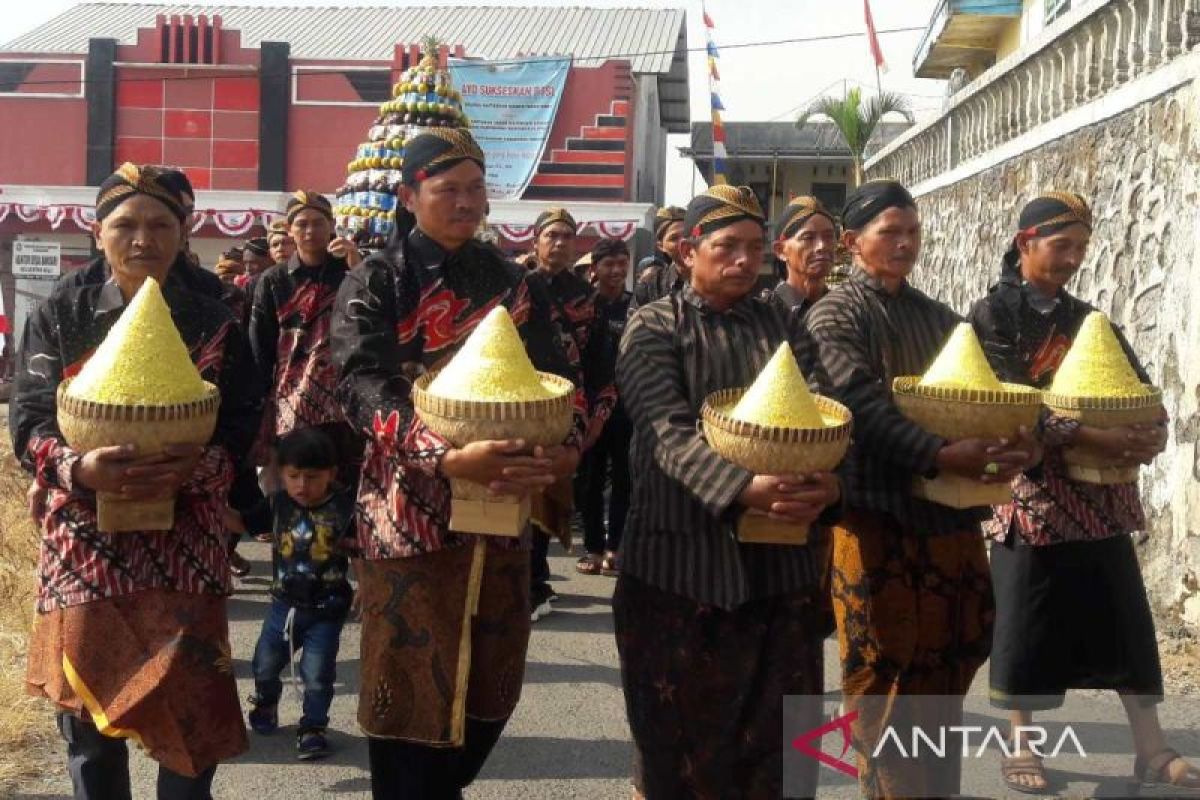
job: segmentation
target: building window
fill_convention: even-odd
[[[1071,0],[1045,0],[1045,24],[1048,25],[1068,12],[1071,7]]]

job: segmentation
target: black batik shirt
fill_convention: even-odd
[[[831,384],[832,396],[850,408],[854,416],[853,440],[844,468],[847,507],[891,514],[907,531],[920,534],[945,534],[976,529],[988,512],[978,509],[958,510],[912,497],[913,478],[937,476],[936,455],[948,441],[924,430],[903,416],[892,399],[892,382],[895,377],[923,375],[961,319],[954,311],[905,282],[894,296],[878,280],[856,266],[850,277],[815,304],[805,319]]]
[[[758,598],[817,588],[821,572],[814,547],[743,544],[736,540],[735,525],[743,509],[736,501],[754,474],[718,455],[704,439],[699,422],[704,398],[718,390],[750,386],[783,341],[788,341],[815,392],[824,378],[813,346],[802,326],[761,298],[747,296],[726,312],[714,311],[689,285],[680,291],[633,312],[621,343],[617,369],[618,389],[634,427],[630,470],[635,478],[622,548],[622,570],[657,587],[702,603],[731,609]]]
[[[330,256],[319,266],[306,266],[296,253],[290,260],[266,269],[255,282],[249,325],[249,338],[262,381],[268,390],[268,402],[265,414],[263,436],[266,441],[298,429],[345,422],[345,418],[335,398],[336,372],[330,357],[330,321],[337,292],[347,272],[345,260]]]
[[[630,313],[641,307],[679,291],[686,283],[676,264],[672,261],[664,265],[660,265],[646,280],[639,280],[634,286],[633,295],[630,305]]]
[[[1013,479],[1013,501],[994,508],[994,516],[983,525],[987,536],[1004,542],[1014,532],[1022,544],[1038,546],[1103,539],[1145,529],[1146,521],[1137,483],[1101,485],[1076,481],[1068,476],[1063,454],[1078,434],[1079,421],[1043,412],[1039,429],[1046,453],[1042,463]],[[1095,308],[1061,289],[1053,298],[1046,297],[1016,274],[1006,274],[972,309],[970,318],[992,367],[1001,380],[1047,390],[1084,320]],[[1113,330],[1142,383],[1152,382],[1120,330]]]
[[[779,308],[795,316],[801,323],[817,301],[810,300],[807,295],[803,295],[786,281],[782,281],[774,287],[764,291],[764,298],[777,304]]]
[[[616,391],[613,377],[615,365],[608,342],[608,329],[597,312],[596,291],[590,284],[566,268],[553,274],[538,269],[531,273],[531,280],[543,282],[554,306],[558,323],[563,332],[563,348],[571,359],[579,363],[581,373],[573,382],[583,387],[587,401],[589,422],[596,421],[603,423],[611,414],[616,402]]]
[[[226,496],[234,474],[251,445],[258,426],[262,400],[243,330],[217,298],[191,291],[190,269],[181,258],[172,266],[161,290],[172,319],[202,378],[218,387],[221,399],[215,431],[191,476],[183,483],[176,500],[174,529],[170,532],[104,533],[97,530],[95,493],[74,483],[73,468],[83,454],[69,447],[58,426],[56,393],[61,381],[77,374],[127,306],[120,289],[110,278],[103,257],[77,273],[64,277],[25,323],[8,418],[14,453],[35,478],[30,498],[33,515],[41,533],[37,607],[40,613],[153,588],[184,592],[226,594],[230,589],[227,540],[222,522]]]
[[[507,307],[536,369],[575,381],[579,368],[561,348],[562,331],[555,321],[553,304],[542,282],[529,280],[529,272],[504,258],[496,248],[472,240],[450,254],[416,228],[399,245],[375,254],[349,273],[340,291],[333,320],[333,359],[339,371],[338,397],[352,425],[368,439],[359,492],[359,542],[365,559],[410,557],[470,542],[472,537],[449,531],[449,482],[438,469],[449,444],[423,424],[415,412],[411,397],[412,382],[424,373],[444,366],[482,319],[499,304]],[[585,400],[581,389],[575,396],[576,418],[568,443],[578,446],[584,432]]]

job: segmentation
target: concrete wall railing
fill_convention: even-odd
[[[1053,23],[1013,55],[1000,62],[953,96],[940,117],[910,130],[880,151],[865,165],[869,178],[895,178],[913,187],[982,156],[1023,135],[1110,94],[1135,81],[1172,64],[1200,46],[1200,0],[1090,0]]]

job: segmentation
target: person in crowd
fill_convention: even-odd
[[[93,234],[100,253],[84,274],[63,279],[25,323],[9,421],[14,451],[35,479],[30,492],[32,514],[42,534],[37,607],[25,678],[29,692],[55,704],[76,798],[129,798],[131,794],[126,739],[133,738],[159,765],[156,793],[160,800],[208,797],[216,766],[247,748],[231,662],[226,610],[231,578],[221,514],[230,481],[253,438],[261,410],[261,398],[243,332],[232,315],[213,295],[195,291],[182,244],[191,195],[182,172],[125,163],[99,185]],[[77,373],[148,277],[159,282],[175,323],[204,378],[221,391],[220,412],[212,439],[205,447],[176,445],[157,456],[139,456],[131,444],[79,452],[68,446],[57,424],[55,395],[61,382]],[[102,533],[97,529],[96,491],[142,500],[176,492],[175,525],[170,532]]]
[[[1042,465],[1017,475],[1013,482],[1013,501],[997,508],[984,528],[991,541],[991,566],[996,602],[996,622],[990,666],[990,696],[994,705],[1011,711],[1013,756],[1002,760],[1003,777],[1011,790],[1043,793],[1051,788],[1041,759],[1018,734],[1033,723],[1033,712],[1061,707],[1067,689],[1108,689],[1120,692],[1136,747],[1135,775],[1147,788],[1200,789],[1200,772],[1167,744],[1155,707],[1163,698],[1163,682],[1152,616],[1131,535],[1147,524],[1136,483],[1101,485],[1074,480],[1068,475],[1062,452],[1080,444],[1107,453],[1117,467],[1149,464],[1162,452],[1167,438],[1166,415],[1156,424],[1100,429],[1046,412],[1040,426],[1045,455]],[[1020,213],[1017,233],[1002,260],[1000,279],[969,314],[994,371],[1001,380],[1047,389],[1086,316],[1095,309],[1066,290],[1087,255],[1092,228],[1092,212],[1082,196],[1052,191],[1029,202]],[[1143,383],[1152,382],[1131,347],[1117,331],[1126,355]]]
[[[289,227],[286,218],[274,220],[269,228],[268,241],[270,256],[274,264],[286,263],[290,259],[296,248],[295,243],[291,236]]]
[[[243,248],[235,247],[222,252],[215,266],[214,270],[225,287],[235,286],[235,279],[246,274],[246,269],[243,259]]]
[[[358,251],[348,239],[333,237],[333,211],[327,198],[313,191],[295,191],[286,205],[286,219],[297,250],[288,261],[263,272],[256,283],[249,323],[250,342],[263,384],[268,387],[268,402],[258,448],[260,462],[273,440],[299,428],[320,427],[334,442],[339,454],[339,480],[353,492],[361,462],[362,441],[349,424],[334,394],[337,382],[336,371],[330,357],[330,322],[337,293],[349,268],[360,262]],[[277,471],[273,464],[270,470],[273,477]]]
[[[240,533],[269,531],[272,541],[272,602],[257,642],[252,663],[255,684],[248,719],[252,731],[266,736],[278,729],[278,705],[282,692],[281,674],[300,650],[299,673],[303,686],[303,712],[297,728],[296,750],[299,760],[323,759],[330,752],[326,732],[333,695],[340,636],[352,605],[353,591],[349,582],[349,558],[356,540],[353,496],[335,487],[339,456],[333,443],[319,428],[304,428],[287,433],[276,445],[283,489],[245,513],[227,509],[227,527]]]
[[[689,282],[679,291],[643,307],[631,316],[620,346],[617,384],[633,425],[632,472],[637,475],[613,601],[614,618],[628,718],[635,745],[635,789],[647,800],[688,797],[782,797],[784,695],[804,695],[799,723],[820,725],[823,670],[820,590],[822,563],[808,546],[740,544],[734,529],[741,514],[751,509],[803,524],[832,520],[841,492],[835,475],[757,475],[724,459],[709,447],[700,431],[699,416],[704,399],[713,391],[750,385],[783,341],[789,343],[805,374],[817,380],[822,374],[812,344],[798,321],[754,294],[765,243],[765,219],[754,193],[747,187],[717,185],[693,199],[687,206],[680,254],[689,271]],[[797,777],[805,797],[815,792],[818,764],[815,760]]]
[[[576,563],[576,570],[584,574],[615,576],[619,571],[617,555],[624,529],[630,494],[629,447],[632,432],[628,416],[619,400],[595,444],[585,452],[576,481],[575,493],[583,524],[585,555]],[[589,253],[591,280],[596,292],[596,313],[606,330],[607,359],[615,365],[617,351],[626,323],[631,295],[625,288],[630,266],[629,248],[623,240],[607,238],[598,241]]]
[[[888,755],[867,758],[888,725],[905,737],[913,724],[927,731],[962,723],[962,698],[989,651],[994,613],[988,567],[979,527],[985,509],[957,510],[913,497],[912,478],[947,473],[992,482],[1006,481],[1041,458],[1038,446],[1027,430],[1007,440],[965,439],[951,442],[921,429],[902,415],[889,393],[894,376],[923,375],[960,319],[952,310],[915,289],[908,280],[920,253],[921,225],[916,202],[903,186],[893,181],[871,181],[851,194],[842,215],[844,243],[854,258],[854,272],[809,311],[805,319],[830,382],[832,396],[854,414],[854,439],[843,467],[846,480],[845,516],[834,530],[832,592],[841,653],[845,712],[857,715],[851,731],[859,756],[861,790],[870,797],[949,796],[959,792],[961,762],[959,756],[910,760]]]
[[[684,236],[683,225],[684,209],[674,206],[661,207],[656,213],[654,230],[655,244],[654,252],[639,262],[636,271],[637,284],[641,284],[654,281],[658,274],[675,263],[678,267],[678,243]],[[666,285],[672,286],[673,277]]]
[[[270,251],[269,241],[267,237],[255,237],[245,241],[242,251],[246,275],[252,277],[262,273],[276,263]]]
[[[613,380],[612,350],[607,344],[607,327],[596,311],[596,290],[570,269],[575,260],[576,221],[565,209],[554,207],[541,213],[534,221],[535,251],[534,280],[543,283],[552,302],[555,317],[562,330],[563,348],[579,367],[575,383],[584,389],[588,407],[588,429],[582,446],[585,453],[597,443],[616,403],[616,392]],[[572,481],[566,478],[534,499],[534,536],[531,554],[531,619],[535,621],[550,614],[557,595],[551,586],[548,553],[550,539],[553,535],[569,549],[571,538],[571,519],[574,511]]]
[[[781,282],[765,294],[784,308],[802,320],[815,303],[828,293],[827,279],[833,267],[837,248],[838,230],[834,218],[815,197],[800,196],[791,200],[775,224],[773,249],[776,259],[783,265],[785,273]]]
[[[337,394],[348,418],[368,441],[359,495],[359,539],[363,560],[356,565],[363,611],[359,724],[368,737],[373,797],[455,798],[474,780],[501,734],[520,697],[530,626],[528,533],[516,540],[456,533],[448,528],[449,478],[471,480],[504,495],[531,495],[575,473],[585,426],[584,392],[576,391],[575,425],[563,446],[527,450],[523,441],[483,441],[456,448],[427,428],[414,411],[411,393],[414,378],[447,362],[488,311],[502,304],[512,316],[536,368],[574,380],[578,367],[567,358],[545,286],[494,248],[473,238],[488,205],[483,153],[468,131],[446,128],[425,132],[406,142],[397,224],[386,247],[350,274],[339,292],[333,326],[333,358],[340,375]]]

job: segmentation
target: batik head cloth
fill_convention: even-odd
[[[558,223],[562,223],[570,227],[573,232],[578,230],[578,226],[575,219],[566,209],[559,207],[551,207],[538,215],[534,223],[534,229],[535,235],[539,235],[543,230],[551,225]]]
[[[453,128],[432,128],[405,142],[401,176],[404,184],[413,187],[424,180],[453,167],[466,160],[477,162],[481,170],[485,169],[484,153],[468,130]]]
[[[307,209],[311,209],[317,211],[331,220],[334,218],[330,201],[324,196],[318,192],[303,190],[297,190],[290,197],[285,207],[286,223],[291,224],[299,213]]]
[[[669,227],[676,222],[683,222],[686,213],[684,209],[677,206],[667,206],[661,208],[656,212],[654,233],[656,241],[661,241]]]
[[[752,188],[745,186],[715,185],[691,200],[686,209],[684,221],[685,229],[693,239],[744,220],[752,220],[766,228],[766,219],[758,200]]]
[[[1020,231],[1032,236],[1043,236],[1050,235],[1074,224],[1079,224],[1092,229],[1092,211],[1084,198],[1077,194],[1057,191],[1043,194],[1027,204],[1021,211],[1018,223]]]
[[[865,183],[856,189],[847,200],[842,213],[842,224],[848,230],[860,230],[890,208],[917,208],[916,201],[904,186],[898,182],[890,180],[877,180]]]
[[[149,196],[164,204],[181,223],[186,219],[195,201],[190,192],[191,186],[185,175],[178,171],[151,165],[140,166],[126,162],[100,184],[95,203],[96,220],[101,221],[126,200],[140,194]]]
[[[823,216],[836,226],[836,222],[831,214],[819,200],[810,196],[799,196],[792,199],[786,207],[774,226],[774,233],[776,241],[783,241],[792,237],[814,216]]]

